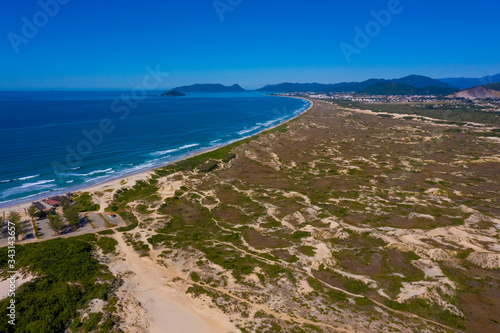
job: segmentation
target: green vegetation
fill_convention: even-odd
[[[466,318],[456,315],[447,310],[443,310],[443,308],[437,304],[423,299],[417,298],[413,298],[403,303],[399,303],[395,301],[387,300],[385,302],[386,305],[395,310],[411,312],[419,316],[444,323],[446,325],[460,329],[466,329],[465,324]]]
[[[8,219],[10,222],[14,224],[14,228],[16,240],[20,240],[19,239],[20,236],[25,234],[25,226],[23,222],[21,222],[21,215],[18,213],[13,211],[9,213]]]
[[[28,208],[27,212],[28,211],[29,216],[33,219],[36,219],[34,218],[38,217],[39,213],[38,209],[34,206],[32,205]]]
[[[65,330],[73,319],[79,316],[77,310],[84,308],[89,301],[96,298],[107,300],[114,279],[105,266],[100,264],[92,255],[93,245],[96,236],[90,235],[86,236],[51,240],[16,247],[17,251],[16,257],[19,270],[27,270],[37,276],[35,279],[22,285],[16,292],[16,305],[17,319],[15,329],[4,320],[0,321],[0,332],[61,332]],[[0,248],[0,267],[7,272],[7,248]],[[10,299],[4,299],[0,304],[0,314],[3,318],[7,318],[7,306]]]
[[[313,257],[314,255],[315,257],[316,251],[315,253],[315,248],[311,246],[300,246],[298,249],[301,253],[307,256]]]
[[[194,272],[193,271],[190,275],[191,279],[195,282],[199,282],[200,281],[200,277],[198,273]]]
[[[100,247],[102,250],[104,255],[115,251],[116,250],[116,246],[118,243],[114,238],[106,237],[99,237],[97,241],[96,240],[96,245]]]
[[[346,290],[352,293],[359,294],[365,293],[370,289],[368,285],[365,283],[361,281],[352,279],[347,279],[344,283],[344,288],[345,286]]]
[[[55,232],[56,234],[60,234],[60,232],[64,229],[65,223],[61,217],[60,215],[56,214],[54,215],[49,215],[48,217],[49,223],[48,221],[49,228]]]
[[[76,208],[78,212],[82,212],[97,211],[101,208],[100,207],[99,205],[94,203],[92,199],[92,196],[88,193],[83,193],[77,196],[73,196],[72,198],[76,203],[77,204],[73,206],[76,207]]]
[[[222,161],[226,163],[235,158],[236,158],[236,154],[232,152],[227,152],[222,159]]]
[[[218,162],[214,160],[209,160],[206,162],[198,167],[199,172],[209,172],[217,168],[218,166]]]
[[[111,229],[106,229],[108,230],[104,230],[97,233],[97,234],[102,235],[110,235],[115,234],[115,231]]]
[[[291,235],[292,239],[299,239],[307,237],[308,237],[312,234],[310,232],[302,231],[296,231]]]
[[[79,210],[77,206],[78,205],[73,205],[66,208],[64,208],[63,213],[70,226],[74,229],[75,231],[77,227],[80,219]]]
[[[137,238],[141,235],[137,234],[134,237],[132,234],[128,233],[124,233],[123,235],[125,238],[127,244],[133,247],[136,252],[142,257],[150,255],[149,254],[150,248],[150,246]]]

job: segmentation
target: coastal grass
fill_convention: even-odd
[[[22,285],[16,290],[16,325],[12,326],[5,320],[0,321],[0,332],[60,332],[65,331],[72,321],[80,316],[77,310],[84,308],[90,300],[97,298],[107,300],[115,278],[108,270],[106,266],[99,263],[92,253],[96,245],[96,235],[85,235],[81,236],[63,239],[57,239],[17,246],[16,250],[17,270],[30,273],[36,276],[33,280]],[[8,271],[7,264],[7,248],[0,248],[0,266],[4,272]],[[0,314],[3,318],[7,318],[9,299],[0,300]],[[111,326],[115,325],[112,321]]]
[[[253,136],[230,144],[208,152],[202,153],[160,168],[155,169],[155,174],[159,177],[163,177],[176,172],[185,171],[192,171],[205,163],[210,160],[224,160],[222,159],[230,160],[229,156],[232,152],[233,149],[243,144],[251,141],[257,137]]]
[[[94,203],[92,199],[92,196],[88,193],[81,193],[83,194],[73,196],[72,198],[76,203],[75,208],[76,206],[79,212],[83,212],[98,211],[100,208],[99,204]]]

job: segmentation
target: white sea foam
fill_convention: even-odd
[[[165,155],[178,151],[189,148],[201,145],[198,143],[194,143],[196,144],[188,144],[177,148],[165,150],[159,151],[154,152],[149,155],[156,156],[160,156]]]
[[[189,148],[201,145],[198,143],[194,143],[196,144],[190,144],[182,146],[178,148],[180,150]]]
[[[25,180],[35,178],[41,175],[39,174],[35,175],[34,175],[18,178],[14,180]]]
[[[115,171],[112,171],[112,168],[107,168],[109,169],[101,170],[95,170],[85,174],[71,173],[65,174],[69,176],[85,177],[100,173],[111,173]]]
[[[243,135],[247,133],[249,133],[258,129],[262,126],[260,125],[256,125],[256,126],[246,129],[240,130],[242,131],[237,132],[238,135]]]
[[[47,184],[45,183],[50,183],[55,181],[55,179],[51,179],[53,180],[41,180],[37,182],[33,183],[27,183],[23,184],[17,188],[25,188],[34,187],[40,185]]]
[[[175,148],[177,149],[172,149],[160,151],[155,152],[150,154],[150,155],[155,156],[160,156],[165,155],[171,153],[172,153],[179,150],[179,148]]]
[[[57,185],[55,184],[48,184],[55,181],[55,179],[51,180],[43,180],[38,182],[32,183],[27,183],[20,186],[14,187],[1,192],[0,197],[1,199],[8,197],[12,195],[34,191],[53,189]]]

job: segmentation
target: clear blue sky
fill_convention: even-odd
[[[374,20],[370,12],[386,9],[391,0],[363,0],[349,1],[319,0],[219,0],[219,3],[233,3],[232,11],[225,11],[221,20],[211,0],[174,1],[170,0],[116,1],[71,0],[60,6],[58,13],[44,22],[40,5],[34,0],[0,0],[0,90],[41,89],[128,89],[140,83],[147,73],[145,68],[158,66],[170,74],[158,88],[167,89],[178,85],[207,82],[229,84],[238,83],[249,89],[283,81],[331,83],[362,80],[372,77],[395,78],[415,73],[435,77],[480,76],[500,73],[500,26],[498,22],[500,2],[496,0],[400,0],[401,12],[392,15],[391,22],[376,35],[347,62],[339,46],[343,42],[354,46],[355,26],[364,30],[367,23]],[[35,14],[40,26],[35,36],[23,35],[23,16],[32,22]],[[26,39],[16,39],[18,53],[12,45],[13,34]]]

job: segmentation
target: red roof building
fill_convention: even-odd
[[[52,206],[58,206],[59,204],[59,202],[55,200],[43,200],[43,202]]]

